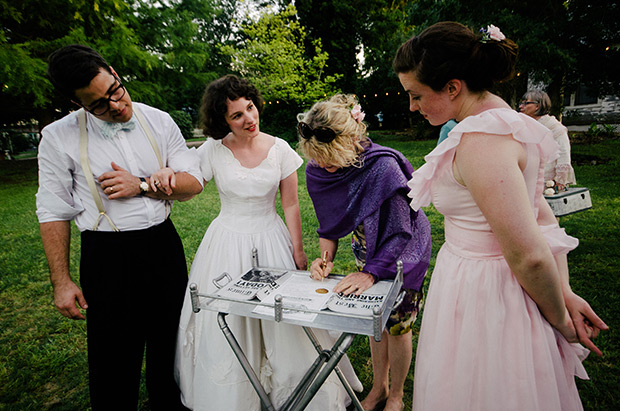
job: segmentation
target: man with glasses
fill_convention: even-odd
[[[58,91],[82,108],[43,128],[39,151],[39,189],[37,195],[37,211],[43,245],[49,265],[55,305],[62,315],[72,319],[87,319],[87,332],[90,397],[93,410],[136,409],[137,405],[143,357],[146,351],[146,382],[152,410],[183,410],[173,372],[177,328],[187,282],[187,269],[182,243],[169,217],[172,200],[188,200],[202,191],[202,182],[198,156],[187,148],[179,129],[168,114],[143,104],[133,102],[118,75],[94,49],[79,45],[71,45],[58,50],[49,57],[48,76]],[[80,288],[70,279],[70,221],[75,223],[81,234]]]

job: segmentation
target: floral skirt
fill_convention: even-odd
[[[392,311],[386,325],[386,331],[392,336],[403,335],[409,332],[417,317],[417,316],[423,305],[424,299],[424,295],[422,290],[416,291],[417,290],[402,288],[405,294],[401,302],[397,308]],[[365,264],[366,256],[366,243],[362,225],[353,232],[352,239],[352,248],[356,261],[357,269],[361,271]]]

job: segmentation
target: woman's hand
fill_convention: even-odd
[[[306,270],[308,262],[307,256],[303,249],[295,251],[293,255],[294,259],[297,269],[302,270]]]
[[[571,319],[574,325],[579,342],[601,357],[602,352],[591,340],[596,338],[601,330],[608,330],[608,326],[600,319],[585,300],[571,291],[565,294],[565,303]]]
[[[312,262],[310,270],[310,275],[312,279],[321,281],[329,275],[334,266],[332,262],[326,262],[325,267],[323,267],[323,258],[317,258]]]
[[[168,195],[172,195],[173,190],[176,186],[176,181],[175,172],[171,168],[167,167],[161,169],[154,173],[150,177],[150,184],[153,192],[160,191]]]
[[[341,292],[345,295],[353,294],[359,295],[371,287],[374,283],[374,277],[370,274],[362,272],[354,272],[356,273],[351,273],[341,280],[336,286],[333,291],[336,293],[340,293]]]
[[[575,343],[580,342],[574,325],[568,310],[566,310],[566,314],[562,323],[558,324],[552,324],[566,339],[569,343]]]

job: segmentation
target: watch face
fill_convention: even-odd
[[[147,192],[148,190],[148,184],[145,182],[141,182],[140,184],[140,188],[142,192]]]

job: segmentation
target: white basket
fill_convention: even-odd
[[[590,209],[592,205],[589,189],[584,187],[569,187],[567,191],[563,191],[557,194],[550,196],[545,196],[545,198],[551,207],[556,217],[559,217],[585,210]]]

